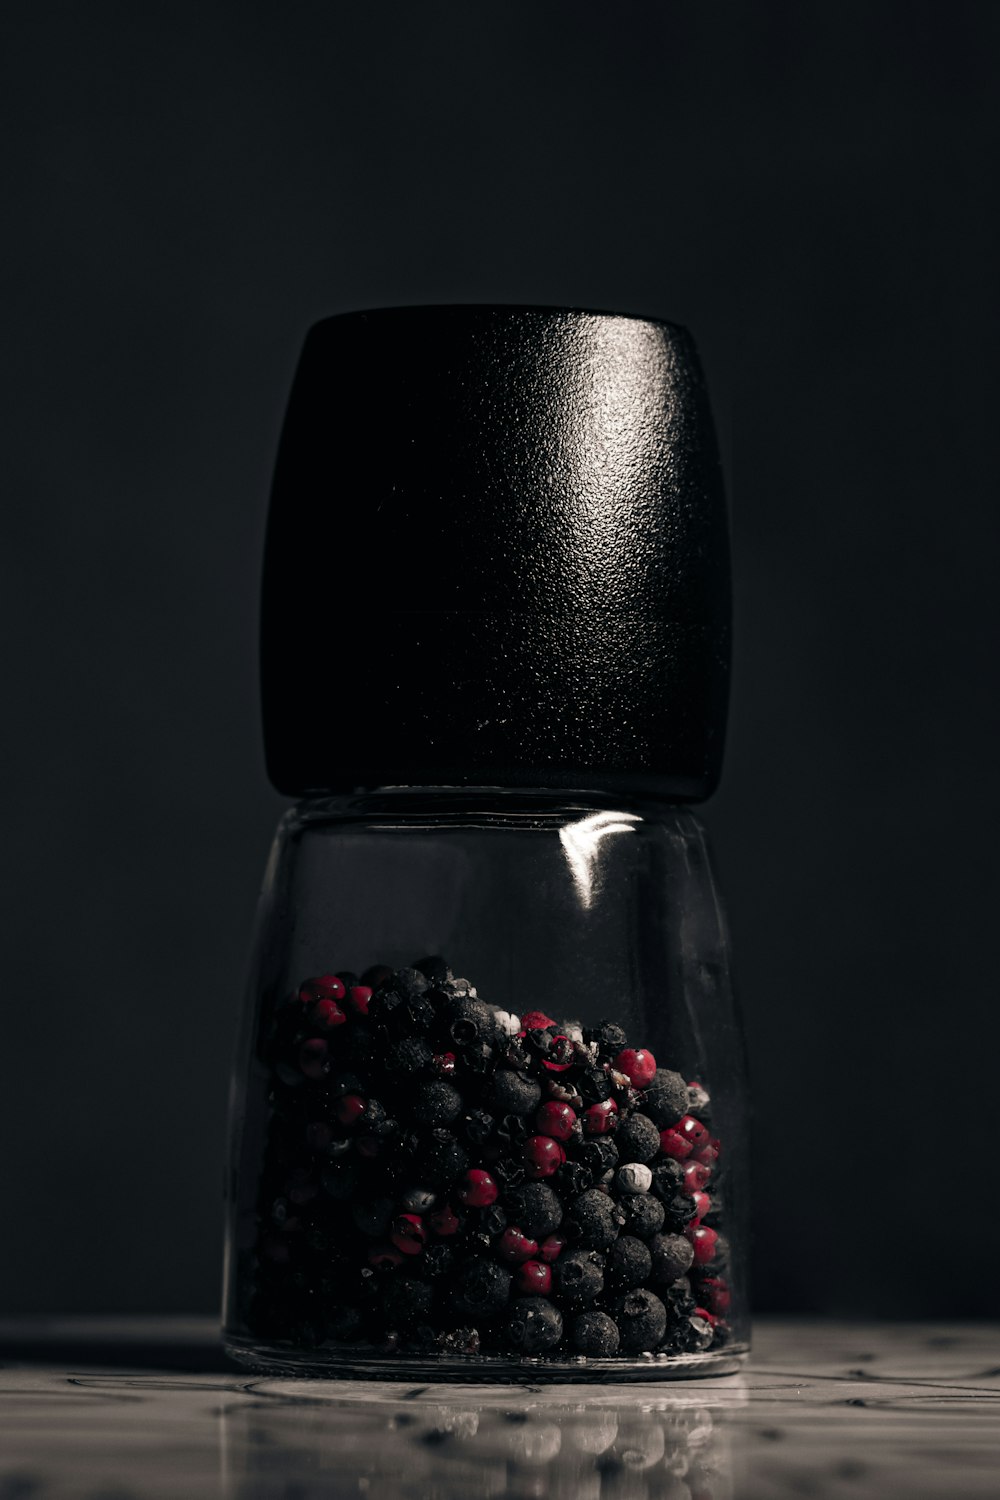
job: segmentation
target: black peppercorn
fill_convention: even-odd
[[[652,1266],[651,1250],[642,1240],[630,1235],[621,1234],[608,1251],[606,1261],[606,1276],[609,1287],[619,1291],[643,1285],[649,1278]]]
[[[688,1086],[680,1074],[660,1067],[655,1073],[652,1081],[643,1094],[643,1110],[660,1130],[669,1128],[676,1124],[688,1110]]]
[[[652,1260],[651,1277],[654,1283],[669,1284],[684,1276],[693,1264],[694,1255],[693,1248],[687,1238],[679,1234],[657,1234],[650,1240],[649,1247]]]
[[[662,1203],[649,1193],[624,1196],[621,1205],[625,1218],[624,1232],[646,1240],[661,1230],[664,1222],[664,1208]]]
[[[604,1019],[596,1027],[584,1029],[584,1040],[588,1043],[597,1043],[599,1056],[614,1057],[627,1045],[627,1035],[620,1025],[609,1019]]]
[[[489,1094],[490,1108],[495,1116],[514,1115],[531,1115],[541,1102],[541,1085],[511,1068],[498,1068],[490,1084]]]
[[[463,1101],[461,1093],[449,1083],[441,1080],[432,1080],[420,1085],[413,1096],[412,1113],[414,1118],[421,1123],[440,1126],[451,1124],[461,1112]]]
[[[651,1119],[642,1113],[635,1113],[624,1118],[619,1125],[615,1137],[615,1142],[621,1163],[649,1163],[658,1152],[660,1145],[659,1131]]]
[[[614,1142],[608,1136],[597,1136],[584,1139],[575,1148],[576,1159],[583,1163],[596,1176],[600,1175],[616,1166],[619,1160],[619,1152]]]
[[[669,1158],[657,1163],[653,1170],[653,1177],[650,1191],[665,1204],[684,1189],[684,1171],[680,1163]]]
[[[663,1303],[653,1292],[644,1288],[638,1288],[627,1293],[613,1304],[613,1313],[618,1326],[622,1350],[629,1352],[651,1352],[662,1340],[666,1330],[667,1313]]]
[[[444,1008],[444,1020],[448,1036],[453,1044],[460,1047],[469,1047],[479,1044],[490,1044],[494,1039],[495,1025],[492,1011],[481,1001],[468,995],[458,995],[451,998]]]
[[[571,1237],[579,1244],[585,1247],[600,1250],[606,1249],[613,1243],[625,1218],[618,1206],[611,1198],[594,1188],[589,1190],[572,1202],[566,1214],[566,1228]]]
[[[587,1069],[575,1081],[577,1090],[586,1104],[601,1103],[612,1096],[613,1090],[611,1081],[607,1073],[602,1069],[596,1067]]]
[[[579,1249],[567,1252],[558,1258],[554,1266],[554,1277],[559,1297],[567,1307],[579,1307],[593,1301],[604,1290],[604,1258],[594,1250]]]
[[[572,1199],[577,1197],[593,1185],[593,1171],[582,1162],[568,1160],[558,1167],[552,1178],[553,1184],[564,1199]]]
[[[549,1185],[541,1182],[529,1182],[508,1191],[505,1200],[509,1222],[514,1223],[533,1239],[540,1241],[557,1230],[562,1223],[563,1211],[559,1197]]]
[[[511,1273],[497,1262],[481,1256],[474,1256],[460,1266],[455,1281],[454,1303],[458,1311],[474,1318],[490,1319],[506,1305],[510,1293]]]
[[[505,1321],[505,1331],[508,1342],[514,1350],[528,1354],[538,1353],[552,1349],[560,1342],[563,1330],[562,1315],[552,1302],[541,1296],[528,1296],[515,1299],[507,1313]]]
[[[580,1353],[594,1357],[611,1357],[617,1352],[619,1345],[619,1331],[613,1319],[605,1312],[591,1310],[581,1314],[574,1319],[571,1326],[571,1336],[574,1347]]]
[[[414,1162],[417,1179],[431,1188],[445,1187],[454,1182],[469,1166],[468,1154],[450,1131],[439,1128],[433,1130],[428,1138],[421,1142],[417,1149]]]

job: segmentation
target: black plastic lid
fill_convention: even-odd
[[[705,389],[693,341],[680,326],[606,313],[519,306],[425,306],[346,314],[319,322],[309,333],[295,379],[278,455],[267,536],[262,615],[262,688],[268,771],[277,789],[292,795],[387,785],[521,786],[631,790],[683,800],[706,797],[719,777],[726,713],[730,616],[727,529],[719,463]]]

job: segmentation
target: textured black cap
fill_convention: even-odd
[[[719,463],[702,375],[690,335],[676,325],[603,313],[517,306],[443,306],[352,313],[322,321],[308,334],[291,395],[276,467],[266,547],[262,621],[262,686],[268,772],[277,788],[292,795],[382,785],[495,785],[634,790],[691,800],[708,795],[718,778],[724,737],[729,643],[728,544]]]

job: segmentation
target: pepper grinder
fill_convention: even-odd
[[[325,319],[307,335],[278,452],[266,543],[261,638],[264,733],[269,777],[294,803],[281,822],[266,874],[233,1090],[224,1317],[228,1352],[253,1369],[407,1379],[625,1381],[727,1373],[740,1367],[749,1348],[746,1272],[747,1141],[742,1042],[731,993],[727,935],[702,830],[689,809],[717,785],[724,739],[729,655],[729,562],[724,494],[704,381],[690,335],[672,323],[571,309],[505,305],[382,309]]]

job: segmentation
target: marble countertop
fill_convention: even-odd
[[[0,1500],[342,1500],[782,1500],[783,1496],[859,1500],[891,1496],[948,1500],[1000,1496],[1000,1326],[976,1324],[891,1324],[758,1320],[751,1363],[742,1375],[648,1385],[491,1387],[256,1378],[227,1365],[209,1320],[0,1321]]]

